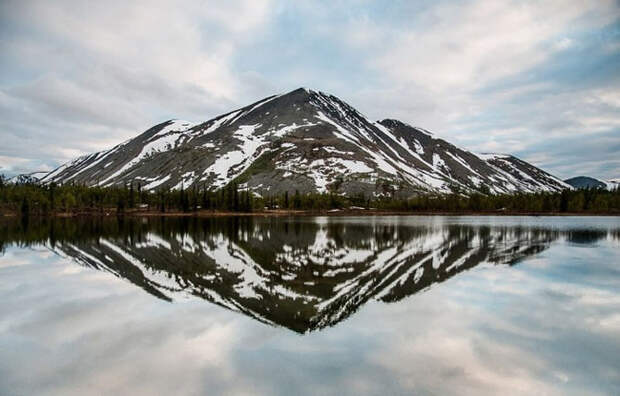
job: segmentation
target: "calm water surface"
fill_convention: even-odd
[[[361,394],[480,395],[620,395],[620,217],[319,217],[315,218],[178,218],[61,220],[0,223],[0,395],[279,394],[357,395]]]

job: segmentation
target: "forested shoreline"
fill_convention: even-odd
[[[0,215],[44,216],[65,215],[105,215],[202,213],[206,212],[221,213],[250,213],[280,211],[324,212],[340,210],[349,210],[374,212],[467,213],[496,213],[561,214],[565,213],[620,214],[620,190],[611,191],[600,189],[566,190],[559,192],[522,193],[497,195],[477,193],[467,196],[458,193],[439,195],[422,195],[406,199],[388,197],[368,197],[361,194],[349,197],[331,193],[301,194],[297,191],[263,197],[259,197],[233,183],[216,191],[210,190],[207,185],[197,188],[148,192],[143,190],[139,183],[121,187],[90,187],[74,184],[57,185],[53,184],[42,185],[33,183],[11,184],[0,178]]]

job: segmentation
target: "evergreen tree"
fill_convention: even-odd
[[[182,186],[180,194],[181,208],[183,212],[189,212],[190,207],[189,202],[189,200],[186,192]]]
[[[55,191],[56,187],[55,183],[51,183],[49,186],[49,200],[50,210],[53,212],[55,209]]]
[[[134,195],[134,191],[133,182],[130,183],[129,196],[129,207],[130,209],[134,209],[135,207]]]
[[[125,212],[126,204],[126,200],[124,194],[119,194],[118,198],[117,207],[117,214],[122,214]]]
[[[161,213],[165,213],[166,211],[165,196],[164,191],[160,191],[159,193],[160,201],[160,211]]]
[[[24,196],[22,200],[20,211],[21,211],[22,216],[28,216],[30,213],[30,203],[28,199]]]
[[[195,213],[198,209],[198,197],[197,188],[195,184],[192,189],[192,195],[191,199],[192,205],[192,209]]]
[[[251,192],[248,190],[246,190],[245,195],[245,211],[250,212],[251,212],[253,208],[252,201]]]
[[[213,207],[215,198],[213,197],[211,192],[207,190],[206,186],[204,187],[203,188],[203,208],[207,210],[211,210]]]
[[[236,183],[234,184],[233,185],[233,210],[235,211],[239,211],[240,207],[239,193],[238,189],[238,185]]]

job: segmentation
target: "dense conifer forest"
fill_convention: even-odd
[[[271,196],[259,197],[233,183],[213,192],[207,185],[197,188],[149,192],[142,190],[141,185],[137,183],[122,187],[90,187],[74,184],[58,185],[54,184],[42,185],[33,183],[17,184],[7,183],[5,178],[0,176],[0,214],[43,216],[61,214],[127,214],[144,212],[159,213],[186,213],[210,211],[219,212],[256,212],[270,210],[326,211],[339,209],[416,212],[482,213],[486,212],[503,213],[573,213],[620,214],[620,190],[611,191],[600,189],[566,190],[556,193],[526,193],[506,195],[496,195],[479,193],[467,196],[455,190],[451,195],[422,195],[406,199],[397,199],[389,196],[371,197],[360,195],[350,197],[329,193],[301,194],[297,191]]]

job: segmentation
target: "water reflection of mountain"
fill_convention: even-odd
[[[186,297],[199,297],[267,323],[283,326],[301,333],[333,325],[345,319],[370,299],[392,302],[397,301],[482,263],[511,264],[545,249],[564,233],[555,230],[522,227],[387,225],[373,222],[363,223],[332,222],[324,219],[236,218],[206,219],[187,218],[115,219],[103,219],[51,221],[33,225],[13,239],[8,231],[0,240],[25,244],[41,242],[57,253],[71,258],[83,265],[108,272],[128,280],[155,296],[168,300]]]

